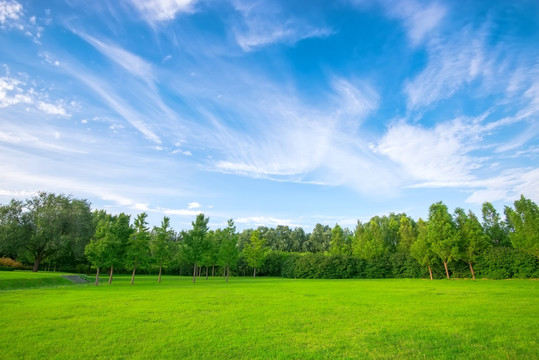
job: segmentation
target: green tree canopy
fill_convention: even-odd
[[[447,277],[449,280],[449,272],[447,266],[448,263],[459,258],[460,250],[459,238],[451,216],[448,211],[447,206],[440,202],[433,204],[429,207],[428,231],[429,242],[431,243],[433,252],[443,261]]]
[[[251,236],[250,240],[246,245],[243,251],[245,255],[248,265],[254,269],[253,277],[256,277],[256,269],[262,265],[268,249],[264,239],[260,237],[259,231],[254,231]]]
[[[516,249],[520,249],[533,255],[539,258],[539,208],[537,204],[521,195],[521,199],[514,201],[514,209],[506,206],[506,216],[513,230],[509,235],[511,242]]]
[[[182,250],[185,258],[189,263],[193,265],[193,282],[196,282],[196,272],[198,267],[201,263],[204,255],[207,250],[207,242],[206,235],[209,229],[208,226],[209,218],[207,218],[202,214],[198,214],[194,222],[192,222],[192,228],[190,231],[182,233],[183,241],[183,245]]]
[[[125,260],[125,265],[129,268],[133,269],[131,281],[133,285],[137,267],[145,267],[149,265],[150,259],[150,245],[149,247],[150,235],[147,220],[147,214],[143,212],[137,216],[134,222],[134,231],[131,235],[127,245]]]
[[[226,278],[226,282],[228,282],[230,270],[230,267],[234,267],[237,263],[238,257],[239,256],[238,237],[236,233],[236,228],[232,219],[229,219],[227,223],[229,225],[223,231],[219,232],[221,238],[219,250],[218,255],[218,261],[219,265],[223,267],[225,272]]]

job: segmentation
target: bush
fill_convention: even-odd
[[[475,268],[479,276],[493,279],[522,278],[539,277],[539,266],[538,259],[531,255],[520,250],[504,247],[495,247],[485,252],[479,257]]]
[[[13,269],[11,270],[18,269],[22,269],[24,268],[23,264],[10,258],[5,257],[1,257],[3,258],[0,258],[0,267],[9,268]]]
[[[299,259],[300,255],[293,253],[289,255],[287,259],[283,262],[281,270],[281,276],[287,278],[295,278],[296,276],[296,261]]]
[[[266,256],[264,260],[263,264],[259,270],[256,271],[261,275],[270,276],[281,276],[282,272],[282,268],[284,263],[290,255],[290,253],[283,252],[279,251],[270,251]]]
[[[428,269],[425,267],[420,265],[417,260],[410,256],[403,253],[395,253],[390,256],[390,260],[392,268],[392,276],[395,278],[419,278],[423,277],[428,276]]]

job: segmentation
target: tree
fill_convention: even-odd
[[[24,234],[24,240],[18,245],[17,254],[30,257],[34,261],[33,272],[38,271],[41,261],[57,256],[63,250],[67,249],[76,250],[76,255],[82,257],[85,246],[89,241],[93,233],[93,228],[89,203],[85,200],[74,199],[70,196],[57,195],[50,193],[41,192],[22,203],[22,210],[18,221]]]
[[[511,246],[507,230],[504,225],[500,218],[499,214],[490,202],[485,202],[482,206],[482,214],[483,226],[485,234],[489,237],[491,241],[494,246]]]
[[[109,254],[111,255],[108,259],[107,267],[108,265],[110,267],[109,284],[111,284],[113,278],[114,268],[116,265],[120,265],[124,263],[128,243],[134,230],[130,224],[130,216],[122,212],[119,215],[112,217],[111,226],[109,229],[109,235],[107,244],[110,248]]]
[[[208,226],[209,218],[206,218],[201,212],[192,223],[193,228],[190,231],[182,233],[183,239],[183,249],[185,257],[193,266],[193,283],[195,283],[197,270],[198,266],[201,262],[207,248],[206,241],[206,235],[208,231]]]
[[[374,216],[367,224],[363,225],[358,221],[355,231],[354,254],[360,258],[368,260],[379,257],[386,253],[386,246],[381,226],[380,224],[381,220],[378,216]]]
[[[447,279],[450,278],[447,264],[451,261],[458,259],[460,250],[459,245],[459,238],[457,233],[451,216],[448,211],[447,206],[440,202],[431,205],[429,209],[428,232],[428,237],[432,247],[433,252],[442,260],[445,268]]]
[[[226,278],[226,282],[228,282],[230,271],[230,266],[236,266],[239,254],[238,247],[238,237],[236,233],[236,228],[232,219],[228,220],[228,227],[221,232],[220,233],[222,237],[220,243],[218,255],[218,264],[224,268]]]
[[[136,271],[138,266],[144,267],[147,266],[150,260],[150,253],[149,242],[150,238],[148,224],[146,220],[147,214],[143,212],[137,216],[134,222],[134,231],[131,235],[127,245],[125,261],[126,266],[133,269],[131,281],[131,285],[133,285]]]
[[[464,260],[468,263],[472,277],[475,281],[475,274],[473,265],[476,261],[478,256],[490,246],[492,246],[479,221],[473,212],[469,211],[468,216],[459,216],[464,219],[463,223],[459,227],[459,234],[462,240],[463,249],[461,257]]]
[[[521,195],[520,199],[514,202],[514,209],[507,207],[505,209],[506,216],[513,230],[509,235],[511,242],[516,249],[520,249],[539,258],[539,208],[537,204]]]
[[[413,227],[412,220],[406,216],[402,216],[400,220],[399,228],[398,229],[398,233],[399,241],[397,245],[397,251],[406,255],[410,254],[410,249],[412,245],[415,241],[417,237],[416,231]]]
[[[329,251],[330,255],[344,255],[348,253],[346,244],[346,240],[344,232],[342,228],[337,224],[334,227],[331,232],[331,237]]]
[[[107,264],[110,254],[107,252],[111,250],[107,245],[109,235],[110,227],[110,223],[111,219],[101,218],[97,224],[94,236],[89,244],[88,243],[85,249],[85,254],[88,259],[96,268],[96,278],[95,285],[98,286],[99,280],[100,268]]]
[[[249,241],[246,245],[243,251],[245,255],[248,265],[254,269],[253,277],[256,277],[256,269],[260,267],[263,263],[267,250],[266,244],[264,239],[260,237],[258,230],[253,232]]]
[[[331,229],[328,225],[324,226],[320,224],[316,224],[314,229],[306,243],[306,250],[314,253],[327,251],[329,248],[331,237]]]
[[[290,250],[293,252],[301,252],[303,248],[303,246],[307,238],[307,237],[304,230],[300,227],[296,227],[290,234],[291,248]]]
[[[161,283],[162,268],[168,264],[168,261],[170,261],[173,253],[173,246],[171,241],[174,235],[174,234],[170,227],[170,218],[165,216],[162,221],[160,227],[154,227],[154,235],[151,239],[150,244],[151,253],[153,258],[157,263],[159,267],[158,283]]]
[[[432,248],[432,244],[429,240],[428,231],[428,224],[423,220],[419,218],[417,225],[418,233],[417,240],[411,245],[410,250],[410,254],[422,265],[427,266],[429,271],[430,279],[433,280],[432,269],[432,265],[437,257]]]
[[[23,202],[12,199],[9,204],[0,206],[0,257],[5,256],[15,259],[23,245],[25,240],[29,235],[29,230],[24,221],[25,217],[23,215]]]

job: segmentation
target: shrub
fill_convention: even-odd
[[[5,257],[1,257],[3,258],[0,258],[0,267],[15,269],[23,269],[23,264],[10,258]]]
[[[485,252],[479,257],[475,268],[476,268],[479,276],[494,279],[519,278],[539,277],[539,260],[533,256],[520,250],[504,247],[495,247]]]
[[[279,251],[271,251],[267,253],[267,254],[264,260],[263,264],[259,270],[260,275],[271,276],[281,276],[282,272],[282,268],[284,263],[290,255],[290,253],[283,252]]]
[[[294,254],[294,253],[289,255],[287,259],[283,262],[281,270],[281,276],[285,277],[286,278],[295,278],[296,276],[296,261],[301,257],[297,254]]]

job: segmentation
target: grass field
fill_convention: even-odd
[[[51,282],[53,287],[27,288],[32,279],[59,278],[56,273],[0,272],[0,349],[3,359],[95,359],[160,358],[183,359],[315,359],[346,358],[529,359],[539,359],[539,281],[531,280],[492,281],[486,280],[298,280],[274,278],[234,278],[227,284],[221,279],[200,280],[194,285],[188,277],[165,276],[158,285],[155,276],[137,276],[134,286],[129,285],[129,276],[117,276],[112,285],[68,285]]]

